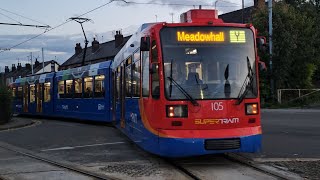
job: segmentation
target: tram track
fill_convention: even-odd
[[[196,175],[187,169],[185,168],[181,165],[172,160],[168,159],[165,159],[165,161],[169,164],[182,172],[189,177],[195,180],[201,180],[201,178],[200,178]]]
[[[36,155],[33,153],[28,152],[24,152],[24,150],[21,150],[14,148],[6,146],[1,143],[0,146],[0,148],[16,153],[25,157],[26,157],[40,161],[56,167],[64,169],[68,171],[74,172],[74,173],[83,175],[89,178],[97,179],[102,180],[117,180],[116,178],[107,176],[105,175],[99,174],[82,169],[74,166],[59,162],[46,158]],[[1,180],[1,176],[0,178]]]
[[[187,158],[177,159],[166,159],[167,163],[176,168],[182,172],[188,177],[195,180],[220,179],[233,179],[237,176],[237,179],[296,179],[296,178],[288,176],[275,172],[271,171],[266,168],[262,168],[258,166],[251,162],[246,162],[242,160],[232,157],[228,155],[218,155],[216,156],[208,156]]]

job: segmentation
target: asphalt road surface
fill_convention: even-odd
[[[265,109],[267,110],[262,110],[263,145],[261,154],[254,155],[255,157],[274,158],[320,158],[320,110],[302,109],[293,109],[283,110],[281,109],[271,110]]]

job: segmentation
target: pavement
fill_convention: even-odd
[[[8,123],[0,125],[0,131],[6,130],[15,129],[31,125],[35,123],[36,122],[29,118],[23,118],[16,116],[14,116]]]

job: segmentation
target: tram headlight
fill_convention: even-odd
[[[258,114],[258,104],[256,103],[249,103],[251,104],[246,104],[245,108],[246,114],[247,115],[254,115]]]
[[[188,109],[187,105],[167,105],[166,108],[166,116],[170,118],[187,117],[188,117]]]

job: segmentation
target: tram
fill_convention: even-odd
[[[117,127],[133,141],[145,150],[161,156],[172,157],[181,157],[228,152],[256,152],[260,150],[261,144],[260,101],[258,83],[258,74],[259,58],[257,54],[257,44],[256,29],[250,24],[240,24],[224,23],[218,16],[216,10],[191,10],[181,15],[181,23],[162,23],[144,24],[139,29],[129,40],[116,56],[111,66],[113,75],[112,115]]]
[[[17,79],[12,85],[15,98],[14,103],[14,111],[19,114],[43,115],[57,117],[66,117],[96,121],[113,122],[118,129],[126,135],[135,143],[148,152],[165,157],[181,157],[230,152],[246,152],[251,153],[258,152],[261,147],[261,137],[260,98],[258,73],[259,69],[259,58],[257,54],[257,47],[263,43],[257,36],[257,30],[250,24],[225,23],[219,18],[216,10],[193,9],[181,15],[181,23],[167,23],[163,22],[143,24],[130,38],[116,56],[114,60],[72,69]]]
[[[11,85],[14,98],[13,105],[13,112],[22,115],[34,115],[54,117],[60,117],[106,122],[110,122],[111,118],[110,107],[111,107],[110,92],[111,85],[109,80],[111,73],[110,69],[111,61],[104,62],[66,70],[30,76],[16,79],[16,81]]]

